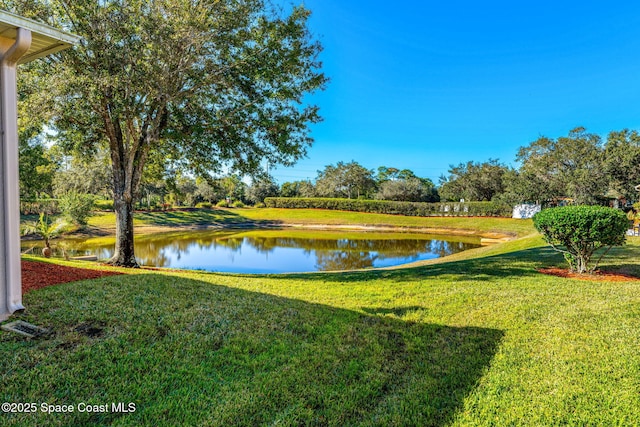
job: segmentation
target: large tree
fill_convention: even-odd
[[[638,197],[638,193],[634,188],[640,184],[640,135],[637,131],[625,129],[624,130],[610,132],[607,138],[607,142],[605,148],[605,170],[610,182],[610,189],[629,200],[634,202]]]
[[[373,171],[367,169],[354,161],[349,163],[339,162],[335,165],[327,165],[323,171],[318,171],[318,175],[316,179],[316,190],[318,194],[323,197],[331,197],[358,198],[362,196],[367,197],[375,191],[376,184],[373,175]]]
[[[314,184],[311,182],[302,180],[300,181],[286,182],[281,185],[280,192],[280,197],[315,197],[316,191]]]
[[[80,45],[30,68],[41,76],[41,96],[46,96],[55,112],[51,125],[58,133],[59,140],[70,148],[88,152],[100,145],[108,146],[112,164],[114,205],[116,216],[116,246],[111,265],[136,266],[133,241],[133,205],[150,153],[160,154],[164,161],[201,175],[228,170],[253,174],[265,164],[292,164],[303,155],[310,144],[309,125],[320,120],[317,107],[306,103],[305,95],[323,87],[326,81],[318,57],[321,47],[312,37],[307,27],[308,10],[300,5],[287,14],[260,0],[81,0],[3,2],[8,6],[16,4],[19,12],[47,21],[83,37]]]
[[[245,196],[248,201],[254,204],[263,203],[265,198],[270,197],[275,197],[279,195],[279,188],[273,179],[263,178],[265,179],[256,180],[249,186],[247,188],[245,192]]]
[[[490,201],[496,196],[504,192],[504,188],[503,177],[509,169],[506,165],[502,164],[496,159],[490,159],[483,163],[470,161],[466,163],[461,163],[456,166],[451,165],[449,169],[449,176],[442,176],[440,179],[440,187],[437,191],[444,200],[455,200],[464,199],[467,201]]]
[[[606,193],[608,182],[604,167],[604,154],[601,138],[597,135],[588,133],[585,128],[579,127],[570,131],[568,135],[554,139],[541,137],[527,146],[520,148],[516,159],[521,163],[520,173],[523,179],[529,179],[534,185],[528,187],[529,191],[528,198],[532,200],[544,200],[550,198],[567,197],[573,199],[576,204],[593,204]]]
[[[375,198],[386,200],[407,201],[418,202],[432,202],[440,200],[435,187],[431,179],[417,177],[413,171],[406,169],[401,170],[393,167],[380,166],[376,178],[378,186],[378,191]]]

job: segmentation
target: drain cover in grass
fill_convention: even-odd
[[[6,330],[4,331],[14,332],[27,337],[31,338],[40,337],[38,336],[48,335],[50,331],[47,329],[42,328],[20,320],[8,323],[1,326],[1,329]]]

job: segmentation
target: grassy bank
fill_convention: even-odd
[[[523,236],[535,232],[531,220],[517,220],[506,218],[479,217],[475,218],[455,217],[408,217],[392,215],[307,209],[277,209],[266,208],[260,209],[247,208],[243,209],[198,209],[152,212],[135,212],[134,223],[139,233],[179,227],[229,227],[241,225],[258,227],[265,226],[282,226],[286,225],[313,226],[323,225],[334,226],[412,228],[465,231],[472,234],[505,233],[517,236]],[[113,213],[100,213],[89,219],[89,226],[96,230],[111,232],[115,225],[115,217]]]
[[[178,421],[186,425],[419,425],[429,426],[508,425],[634,425],[640,417],[640,327],[640,281],[618,282],[565,279],[539,274],[536,268],[562,264],[562,259],[533,236],[474,250],[421,267],[363,272],[266,276],[223,275],[192,272],[148,271],[50,287],[25,295],[26,313],[17,317],[55,330],[50,338],[27,341],[5,333],[0,334],[0,371],[2,375],[1,401],[61,404],[135,402],[135,413],[0,414],[5,425],[174,425]],[[640,241],[636,237],[605,260],[603,268],[639,275]],[[270,210],[239,210],[232,213],[257,221],[269,220]]]

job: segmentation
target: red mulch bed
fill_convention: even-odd
[[[118,272],[86,269],[63,266],[42,262],[27,261],[21,260],[22,278],[22,292],[24,293],[47,286],[64,283],[107,276],[123,274]]]
[[[583,280],[599,281],[602,280],[622,282],[633,281],[640,280],[640,278],[620,273],[597,271],[593,274],[579,274],[571,272],[567,269],[555,268],[543,268],[538,270],[538,272],[545,274],[566,278],[571,278]]]

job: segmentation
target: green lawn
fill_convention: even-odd
[[[265,226],[276,226],[285,224],[306,225],[365,226],[383,226],[405,228],[426,228],[460,230],[478,234],[495,232],[521,236],[535,232],[531,220],[516,220],[508,218],[478,217],[410,217],[394,215],[307,209],[246,208],[242,209],[197,209],[151,212],[135,212],[134,223],[142,233],[145,227],[218,226],[226,227],[236,225]],[[115,227],[115,217],[113,213],[100,212],[89,218],[89,226],[106,229]]]
[[[421,267],[361,272],[258,276],[139,270],[126,275],[48,287],[25,295],[26,314],[15,316],[56,331],[50,338],[27,341],[7,333],[0,333],[1,401],[61,404],[135,402],[135,413],[1,414],[3,426],[70,425],[382,425],[459,426],[636,425],[640,419],[640,281],[617,282],[562,279],[537,273],[539,267],[563,264],[560,256],[542,245],[537,235],[501,244],[472,250]],[[603,263],[603,269],[639,275],[640,238],[631,238],[627,246],[614,251]],[[237,210],[253,220],[269,220],[267,210]],[[467,228],[488,227],[472,219]]]

